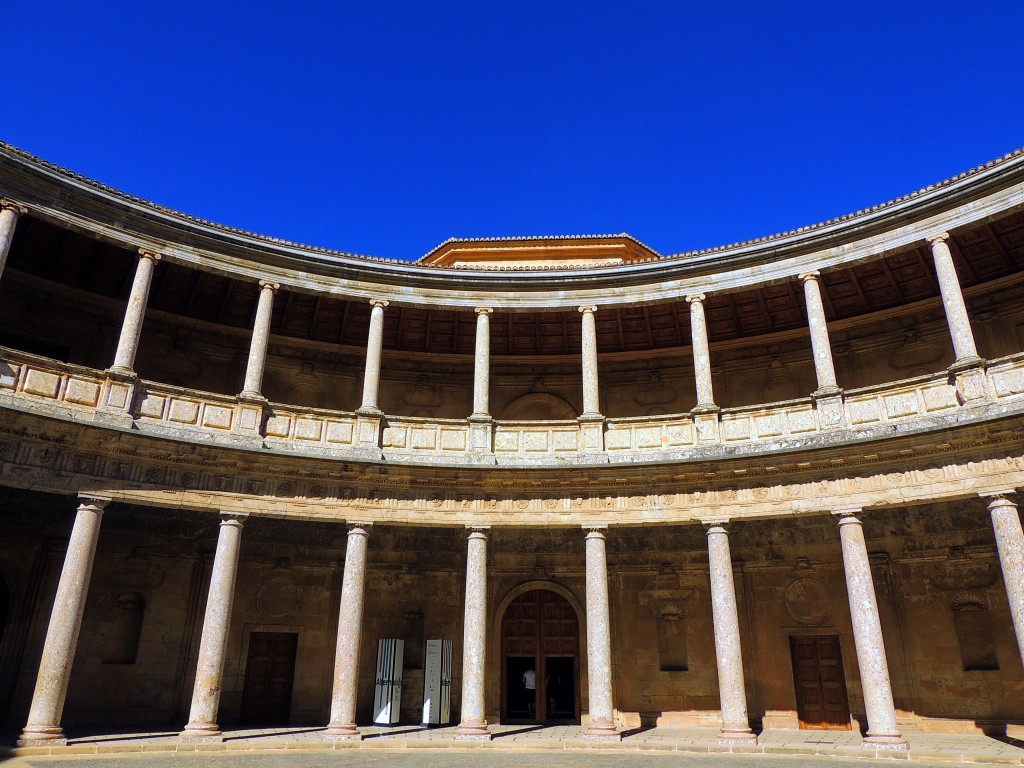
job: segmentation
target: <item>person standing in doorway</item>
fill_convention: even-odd
[[[529,714],[531,718],[535,716],[536,680],[536,674],[535,669],[531,667],[526,670],[523,675],[524,693]]]

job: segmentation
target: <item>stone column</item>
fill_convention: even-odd
[[[583,416],[588,417],[600,416],[596,327],[595,314],[597,310],[597,306],[580,306],[579,311],[582,315],[582,368],[583,390]]]
[[[273,307],[274,294],[280,288],[279,284],[267,281],[259,281],[260,290],[250,347],[243,389],[239,396],[250,398],[262,398],[262,385]]]
[[[325,736],[328,740],[359,740],[361,736],[355,724],[359,668],[359,656],[363,614],[368,536],[371,523],[349,523],[338,625],[330,720]]]
[[[1011,490],[981,495],[988,500],[988,507],[992,520],[1000,563],[1020,654],[1024,661],[1024,536],[1017,506],[1013,499],[1016,493]]]
[[[229,628],[234,597],[242,527],[247,514],[223,512],[205,611],[196,675],[188,724],[178,737],[182,741],[223,741],[223,736],[217,724],[219,704],[222,689]]]
[[[59,581],[45,640],[27,723],[18,741],[18,746],[38,746],[61,745],[66,742],[60,723],[87,595],[95,554],[103,511],[110,498],[79,493],[79,504]]]
[[[463,654],[461,721],[455,735],[456,740],[489,740],[491,736],[486,719],[485,706],[485,673],[486,651],[487,595],[487,527],[469,526],[466,582]]]
[[[5,198],[0,200],[0,276],[2,274],[13,238],[16,223],[19,216],[26,213],[27,209],[20,204]]]
[[[856,516],[860,509],[833,511],[838,519],[851,618],[868,726],[868,730],[863,745],[865,749],[885,749],[906,750],[907,745],[898,728],[879,615],[862,524]]]
[[[836,378],[832,354],[820,288],[819,271],[812,271],[799,275],[804,287],[807,314],[818,388],[815,394],[821,396],[836,394],[840,392]]]
[[[583,739],[601,741],[619,741],[621,736],[614,727],[613,688],[611,661],[611,641],[606,548],[605,535],[603,526],[586,528],[586,604],[588,675],[589,681],[589,720]]]
[[[954,367],[965,368],[979,365],[983,362],[978,354],[966,307],[948,243],[949,234],[943,233],[929,240],[944,309],[954,349],[955,357]]]
[[[160,260],[160,253],[140,248],[136,272],[131,289],[111,371],[127,375],[134,375],[133,368],[140,337],[153,274],[156,262]]]
[[[757,744],[757,739],[749,726],[743,668],[738,614],[729,540],[725,521],[705,522],[708,541],[709,564],[715,643],[722,717],[723,722],[719,742],[727,744]]]
[[[473,404],[473,417],[490,419],[489,406],[489,385],[490,329],[489,318],[493,310],[485,307],[479,307],[475,310],[477,315],[475,353]]]
[[[384,310],[389,302],[385,300],[375,299],[370,301],[372,308],[368,336],[362,398],[362,402],[359,411],[379,414],[378,395],[382,351]]]
[[[695,410],[702,411],[718,411],[714,400],[709,348],[704,303],[705,295],[701,293],[686,296],[686,300],[690,305],[690,319],[692,344],[695,372],[697,403]]]

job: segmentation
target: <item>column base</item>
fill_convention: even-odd
[[[601,719],[596,721],[590,721],[586,727],[582,738],[586,741],[617,742],[622,740],[622,734],[616,730],[614,724],[606,720]]]
[[[456,732],[454,739],[458,741],[488,741],[492,739],[492,735],[486,722],[481,723],[460,723]]]
[[[362,735],[354,724],[343,724],[339,725],[329,725],[323,735],[323,740],[332,742],[351,741],[358,741],[362,740]]]
[[[756,746],[758,742],[757,736],[749,729],[727,729],[723,728],[720,732],[718,739],[719,745],[746,746]]]
[[[67,739],[61,727],[57,726],[26,726],[16,742],[16,747],[37,747],[66,746]]]
[[[216,723],[202,723],[200,724],[188,724],[178,737],[179,742],[188,743],[206,743],[223,742],[225,738]]]
[[[907,751],[909,748],[908,742],[904,739],[900,733],[875,735],[869,733],[864,739],[862,745],[863,750]]]

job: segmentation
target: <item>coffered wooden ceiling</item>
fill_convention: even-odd
[[[136,263],[133,253],[26,216],[19,221],[7,268],[120,300],[127,299]],[[882,259],[822,274],[825,313],[830,321],[849,318],[939,296],[934,270],[927,246],[922,245]],[[163,261],[156,268],[149,306],[155,309],[239,328],[251,328],[257,299],[257,285]],[[807,326],[802,286],[794,280],[732,293],[707,295],[706,308],[711,343],[755,336]],[[275,335],[363,347],[367,336],[370,309],[367,303],[281,290],[276,298],[271,333]],[[673,303],[600,310],[597,314],[598,345],[602,353],[687,347],[690,343],[689,306],[682,300]],[[971,286],[1024,271],[1024,213],[1013,213],[996,222],[954,234],[952,249],[962,285]],[[431,310],[390,306],[385,313],[385,349],[472,355],[475,341],[475,317],[472,312]],[[495,313],[491,321],[491,342],[493,355],[574,355],[580,350],[580,317],[574,306],[571,311],[510,314]]]

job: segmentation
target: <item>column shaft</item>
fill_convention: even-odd
[[[389,304],[386,300],[373,300],[368,335],[362,399],[360,411],[379,412],[378,401],[378,395],[383,339],[384,308]]]
[[[819,394],[831,394],[837,391],[838,387],[819,282],[819,273],[815,271],[799,275],[804,287],[806,307]]]
[[[103,510],[110,499],[79,494],[80,504],[77,511],[48,626],[27,723],[18,742],[22,746],[61,744],[65,741],[60,723],[94,561]]]
[[[472,527],[469,533],[468,544],[464,624],[461,721],[455,736],[459,740],[487,739],[491,738],[485,714],[485,680],[487,601],[487,528]]]
[[[490,329],[489,318],[492,310],[488,308],[477,308],[474,378],[473,407],[473,416],[479,418],[489,417],[489,385]]]
[[[690,305],[690,318],[692,345],[695,373],[695,378],[698,409],[706,409],[717,408],[714,401],[713,382],[711,372],[709,347],[705,312],[704,307],[704,293],[685,296]]]
[[[597,308],[593,306],[583,306],[578,309],[582,315],[582,366],[583,388],[583,416],[596,416],[600,414],[596,327],[595,313]]]
[[[737,606],[728,532],[724,523],[714,523],[707,526],[710,577],[715,643],[722,716],[723,722],[720,741],[727,743],[756,743],[756,739],[749,726]]]
[[[130,293],[113,363],[111,370],[119,373],[132,375],[135,361],[153,274],[156,263],[160,259],[160,255],[154,252],[141,249],[137,267]]]
[[[1024,536],[1017,506],[1011,499],[1012,490],[998,494],[993,494],[988,502],[988,508],[991,515],[1004,583],[1010,608],[1019,650],[1022,660],[1024,660]]]
[[[224,669],[239,557],[241,532],[246,514],[222,513],[218,539],[205,612],[189,721],[179,738],[186,741],[219,741],[223,738],[217,723],[220,697],[222,692]]]
[[[587,647],[589,690],[589,722],[583,738],[591,740],[620,740],[621,736],[615,729],[612,685],[610,619],[605,535],[602,530],[590,529],[586,536],[586,591]]]
[[[865,748],[907,749],[898,728],[879,615],[862,524],[852,511],[840,511],[835,513],[838,518],[853,632],[868,724],[867,736],[864,742]]]
[[[273,307],[274,292],[279,288],[278,284],[266,281],[260,281],[260,290],[243,388],[241,395],[245,397],[260,398],[261,394]]]
[[[0,276],[2,274],[13,238],[17,220],[20,215],[26,213],[26,209],[19,204],[7,199],[0,199]]]
[[[357,740],[361,738],[355,722],[358,685],[358,667],[363,616],[369,523],[350,524],[348,533],[338,625],[330,722],[326,732],[327,738],[335,740]]]
[[[951,252],[948,245],[948,234],[944,233],[929,241],[947,322],[951,336],[956,360],[954,365],[979,361],[973,333]]]

